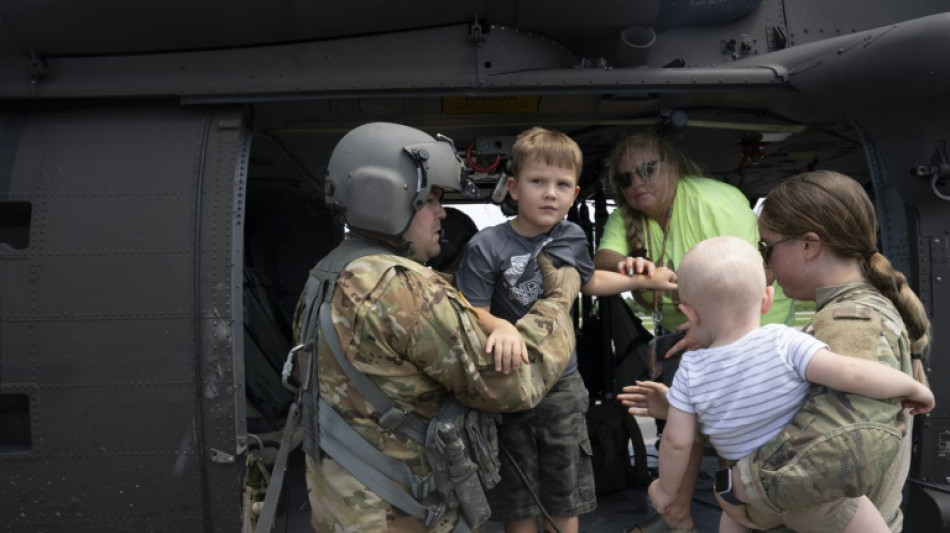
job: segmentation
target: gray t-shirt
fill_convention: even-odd
[[[490,307],[491,314],[514,323],[525,315],[533,304],[543,296],[544,288],[536,257],[542,250],[550,256],[555,266],[570,265],[577,269],[583,284],[588,282],[593,275],[594,267],[586,236],[579,225],[567,221],[561,221],[548,233],[529,238],[516,233],[508,222],[481,230],[468,243],[456,280],[458,288],[472,305],[478,307]],[[574,351],[564,374],[577,372],[577,359]]]

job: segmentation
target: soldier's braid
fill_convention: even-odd
[[[931,324],[923,304],[907,283],[907,279],[903,273],[893,267],[887,257],[880,253],[875,253],[866,258],[863,267],[867,279],[886,297],[891,300],[900,314],[908,330],[908,335],[911,341],[911,353],[924,358],[929,352],[931,337],[930,332]],[[917,376],[923,376],[920,358],[914,358],[914,374],[918,381],[927,382]]]

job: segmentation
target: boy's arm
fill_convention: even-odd
[[[671,406],[669,410],[668,419],[664,430],[658,458],[659,470],[659,484],[663,494],[673,500],[684,480],[691,451],[695,437],[695,414],[687,413]]]
[[[489,307],[476,307],[472,306],[489,335],[486,345],[486,353],[495,353],[495,370],[507,374],[512,370],[517,370],[521,365],[522,361],[526,364],[530,362],[526,345],[515,325],[502,318],[492,315]]]
[[[838,354],[824,348],[814,354],[806,367],[805,376],[807,380],[841,391],[879,399],[903,398],[906,407],[912,407],[912,414],[928,412],[934,408],[934,397],[930,390],[907,374],[881,363]]]
[[[593,296],[608,296],[630,291],[634,291],[646,289],[657,290],[674,290],[678,287],[675,282],[676,276],[671,270],[658,266],[652,276],[637,274],[630,276],[606,270],[595,270],[589,281],[581,287],[581,292],[586,295]]]

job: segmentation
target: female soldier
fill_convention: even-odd
[[[789,296],[816,302],[817,312],[806,330],[838,353],[879,361],[913,375],[919,382],[926,383],[921,359],[929,350],[930,324],[923,306],[904,278],[876,248],[877,221],[871,201],[857,182],[837,172],[817,171],[796,176],[769,193],[759,219],[763,260]],[[727,514],[753,528],[778,527],[777,513],[794,516],[795,510],[820,506],[820,511],[811,510],[810,521],[822,524],[821,531],[841,531],[854,515],[857,496],[866,494],[877,507],[892,531],[901,531],[903,520],[900,505],[910,461],[911,419],[898,403],[873,400],[814,386],[803,409],[781,433],[731,470],[738,498],[775,511],[765,514],[750,507],[720,502]],[[663,410],[657,393],[663,385],[643,384],[625,389],[624,404],[651,409],[651,415]],[[864,459],[852,464],[833,461],[836,448],[847,447],[863,452]],[[820,480],[830,475],[846,481],[844,490],[832,493]],[[800,531],[816,530],[793,523],[786,524]]]

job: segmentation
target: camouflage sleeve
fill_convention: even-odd
[[[521,367],[518,371],[505,375],[494,370],[494,357],[485,352],[486,334],[474,311],[455,289],[441,280],[430,276],[425,282],[418,284],[415,294],[420,295],[420,308],[407,348],[408,356],[428,375],[452,391],[463,404],[488,411],[517,411],[535,406],[563,372],[574,346],[574,334],[573,323],[566,309],[550,300],[539,300],[517,325],[529,350],[532,363]],[[419,282],[413,274],[408,281],[411,285]]]

